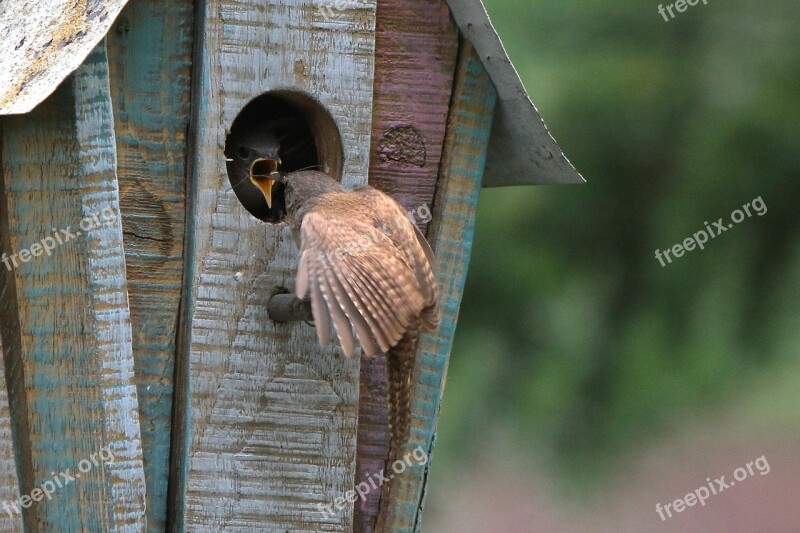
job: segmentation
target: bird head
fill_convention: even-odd
[[[273,203],[273,192],[275,188],[275,184],[282,181],[282,176],[278,169],[281,162],[280,158],[271,157],[267,158],[258,158],[250,165],[249,172],[249,179],[263,194],[267,204],[268,208],[272,209]]]
[[[272,209],[274,202],[274,185],[282,180],[279,170],[281,165],[280,150],[280,144],[272,128],[251,130],[237,139],[229,146],[226,155],[230,164],[234,166],[242,179],[247,178],[254,186],[260,190],[266,201],[268,208]]]

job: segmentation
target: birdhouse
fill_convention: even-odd
[[[480,0],[171,0],[91,0],[83,2],[9,2],[0,8],[0,218],[0,333],[5,371],[0,406],[0,530],[9,531],[173,531],[418,531],[448,361],[470,256],[480,187],[582,182],[547,131],[510,62]],[[323,170],[349,189],[367,183],[397,199],[434,248],[443,317],[439,329],[420,338],[414,366],[411,433],[398,462],[386,465],[388,442],[385,365],[383,357],[344,357],[338,345],[320,346],[310,325],[301,320],[274,320],[287,311],[279,298],[293,288],[299,253],[281,213],[231,176],[232,139],[268,124],[282,126],[279,161],[287,172],[308,168]],[[384,522],[377,521],[383,482],[394,483]]]

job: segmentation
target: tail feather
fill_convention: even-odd
[[[391,436],[385,471],[390,474],[393,463],[398,459],[403,446],[409,438],[411,423],[411,398],[414,358],[420,331],[420,325],[417,321],[409,328],[398,343],[387,352],[388,405],[391,430]],[[389,511],[394,480],[383,486],[376,531],[388,531]]]
[[[409,438],[411,418],[411,384],[416,346],[419,335],[419,325],[414,325],[395,346],[390,349],[387,355],[387,367],[389,396],[388,400],[391,430],[391,449],[398,451]]]

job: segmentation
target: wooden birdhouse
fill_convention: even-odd
[[[38,531],[418,531],[447,365],[470,255],[476,207],[481,186],[582,182],[551,138],[521,84],[479,0],[103,0],[36,2],[5,1],[0,9],[0,247],[0,336],[5,368],[0,405],[0,531]],[[396,198],[435,249],[444,316],[440,329],[420,340],[413,378],[413,421],[404,464],[384,471],[395,482],[387,523],[375,524],[388,439],[383,358],[344,358],[338,345],[320,347],[308,323],[273,321],[269,302],[293,287],[298,251],[285,224],[228,179],[226,141],[238,129],[282,119],[296,125],[303,156],[282,158],[290,171],[306,166],[322,169],[350,188],[367,183]]]

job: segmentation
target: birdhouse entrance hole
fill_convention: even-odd
[[[245,208],[256,217],[266,222],[279,223],[285,216],[285,204],[282,183],[269,178],[276,172],[283,174],[306,169],[324,172],[341,181],[343,161],[343,152],[340,134],[332,117],[321,104],[306,94],[292,91],[272,91],[255,98],[243,108],[234,120],[226,139],[225,154],[228,177],[234,192]]]

